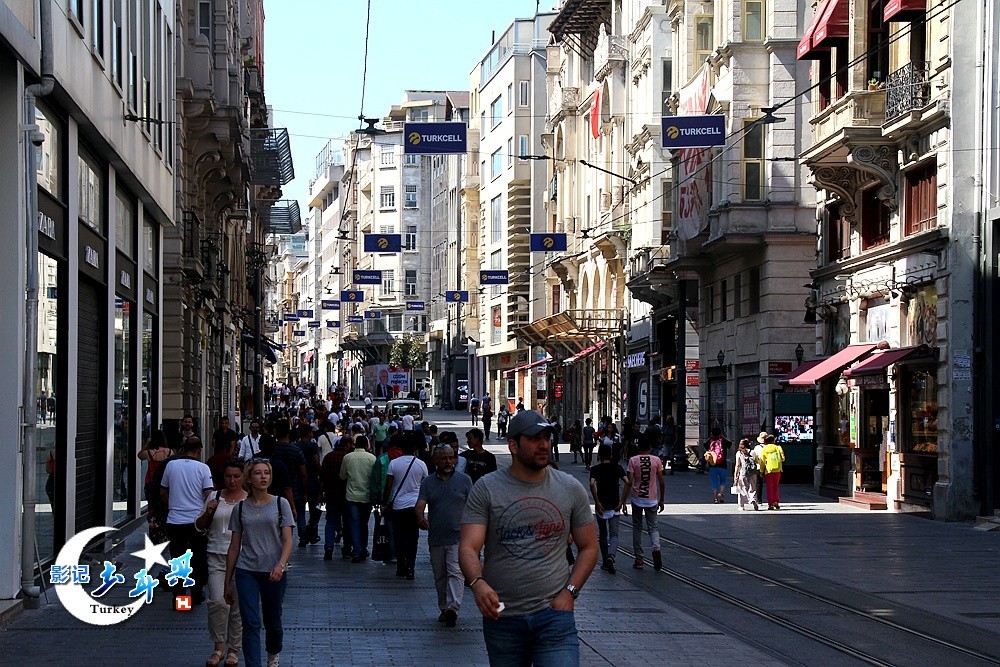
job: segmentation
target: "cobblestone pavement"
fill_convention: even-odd
[[[979,533],[966,524],[945,524],[907,516],[860,511],[813,495],[809,486],[783,489],[782,512],[740,513],[734,504],[714,505],[708,501],[707,477],[688,472],[666,478],[668,505],[660,520],[663,537],[698,541],[737,560],[755,558],[818,579],[836,588],[969,625],[995,641],[999,623],[998,581],[968,576],[970,572],[995,571],[1000,557],[998,533]],[[295,549],[289,570],[289,585],[284,606],[285,645],[281,665],[486,665],[480,616],[469,596],[455,629],[436,623],[438,613],[426,545],[421,543],[415,582],[395,578],[394,567],[376,563],[353,564],[345,560],[323,561],[321,545]],[[744,665],[819,664],[789,647],[777,652],[751,630],[734,631],[742,617],[727,625],[714,607],[670,603],[671,579],[629,571],[615,576],[595,570],[576,606],[583,665],[626,665],[656,662],[675,665],[736,664]],[[185,614],[172,610],[170,596],[159,589],[155,601],[124,623],[106,628],[86,626],[64,611],[51,591],[39,610],[26,612],[0,630],[0,665],[71,665],[75,667],[119,665],[202,665],[211,651],[204,604]],[[138,569],[137,559],[127,554],[142,548],[143,532],[135,529],[113,553],[129,577]],[[470,423],[466,415],[431,410],[427,418],[462,435]],[[587,472],[563,453],[560,466],[584,481]],[[488,448],[505,457],[506,446],[494,439]],[[623,526],[622,545],[630,547],[630,532]],[[114,590],[107,596],[125,600],[124,590]],[[664,547],[665,559],[671,559],[672,548]]]

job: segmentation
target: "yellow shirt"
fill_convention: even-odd
[[[762,470],[765,474],[782,471],[782,464],[785,459],[783,451],[780,445],[774,444],[767,444],[761,451],[760,457]]]

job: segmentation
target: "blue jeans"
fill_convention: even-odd
[[[348,507],[350,518],[350,525],[352,549],[352,556],[356,557],[367,556],[369,553],[368,549],[369,529],[369,520],[372,509],[371,504],[348,501]]]
[[[282,651],[283,633],[281,622],[282,603],[287,583],[287,575],[283,576],[279,582],[269,582],[269,572],[256,572],[235,568],[234,580],[238,595],[243,627],[243,648],[244,661],[247,667],[258,667],[262,666],[261,657],[260,631],[262,623],[265,630],[265,649],[268,654],[278,654]]]
[[[609,519],[596,518],[598,526],[600,550],[601,548],[602,561],[606,561],[609,557],[613,559],[617,556],[618,541],[619,515],[616,515]]]
[[[341,517],[341,513],[332,503],[328,503],[326,516],[324,550],[333,550],[335,546],[335,542],[340,536],[342,532]]]
[[[575,667],[579,665],[579,641],[573,612],[546,608],[535,613],[518,616],[500,616],[499,620],[483,619],[483,632],[491,667],[529,667],[533,665],[540,667]]]

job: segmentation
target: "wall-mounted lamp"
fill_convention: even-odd
[[[800,342],[795,349],[794,353],[798,365],[801,365],[804,357],[804,349]]]
[[[718,364],[720,368],[724,366],[725,364],[725,358],[726,356],[724,351],[720,349],[718,353],[717,358]]]

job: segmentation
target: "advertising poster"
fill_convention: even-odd
[[[365,366],[363,374],[365,393],[371,393],[375,399],[386,399],[402,397],[406,397],[410,390],[410,369],[383,364]]]

